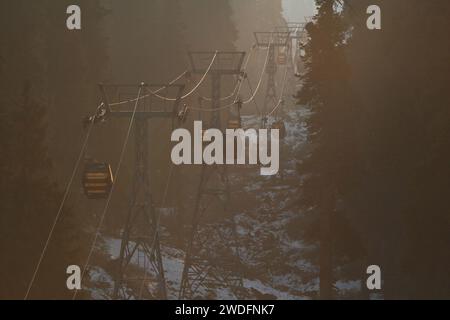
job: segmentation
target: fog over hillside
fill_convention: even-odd
[[[164,305],[163,300],[212,299],[296,299],[450,299],[450,165],[450,40],[450,0],[213,0],[1,0],[0,5],[0,289],[0,299],[112,299],[160,300],[154,306]]]

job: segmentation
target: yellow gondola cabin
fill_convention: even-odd
[[[102,199],[107,198],[111,190],[113,182],[113,175],[111,167],[108,163],[104,163],[92,161],[86,161],[83,173],[82,181],[84,192],[87,198],[92,199]]]

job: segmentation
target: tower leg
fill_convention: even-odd
[[[270,45],[268,50],[269,50],[268,62],[266,71],[268,76],[266,91],[263,107],[263,115],[267,114],[269,105],[270,106],[277,104],[276,82],[275,82],[277,67],[275,59],[275,45]],[[266,127],[268,118],[267,120],[264,115],[263,122],[263,127]]]
[[[213,198],[218,199],[222,204],[223,211],[228,211],[230,196],[229,178],[226,166],[210,166],[203,164],[201,170],[200,179],[191,220],[191,228],[186,249],[186,253],[179,293],[179,299],[192,299],[196,293],[200,288],[209,289],[213,286],[220,287],[228,287],[234,291],[235,287],[242,287],[242,279],[233,274],[236,268],[227,270],[229,264],[233,264],[235,259],[230,257],[218,258],[216,252],[207,252],[211,249],[205,248],[205,244],[210,242],[217,238],[217,243],[220,243],[219,247],[225,247],[230,252],[230,243],[225,239],[221,239],[221,230],[217,230],[211,225],[203,225],[200,231],[200,221],[204,211],[206,214],[206,206],[211,205]],[[220,74],[212,73],[212,108],[217,110],[220,106]],[[217,111],[212,113],[211,124],[212,127],[222,129],[220,111]],[[234,229],[232,231],[232,238],[235,234]],[[238,250],[236,252],[238,256]]]
[[[158,229],[159,219],[156,214],[150,190],[148,154],[148,126],[147,119],[136,118],[135,123],[135,169],[132,193],[130,207],[122,237],[120,253],[114,287],[113,296],[116,299],[127,299],[131,297],[127,294],[127,289],[135,290],[140,282],[148,280],[132,276],[126,278],[128,265],[139,252],[144,252],[144,257],[141,264],[141,259],[136,259],[139,267],[147,268],[150,264],[151,270],[145,269],[145,274],[150,273],[155,279],[157,283],[157,287],[152,294],[155,297],[161,299],[167,299],[166,284],[160,246]]]

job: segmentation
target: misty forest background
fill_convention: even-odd
[[[389,1],[344,0],[344,11],[334,0],[316,0],[317,14],[307,28],[309,40],[305,47],[304,67],[295,99],[312,112],[307,121],[309,150],[295,156],[302,179],[294,183],[301,190],[296,194],[295,209],[302,218],[289,224],[290,238],[318,245],[314,255],[320,270],[320,294],[311,297],[338,298],[332,285],[344,271],[355,279],[366,279],[365,267],[371,264],[383,266],[383,298],[450,298],[450,201],[450,107],[450,63],[448,33],[450,29],[450,1],[403,0]],[[23,298],[56,212],[83,138],[82,118],[93,112],[100,101],[97,82],[137,83],[141,81],[161,83],[171,80],[189,66],[186,54],[187,50],[247,50],[253,42],[253,30],[269,30],[283,22],[281,0],[193,0],[77,1],[82,9],[82,32],[72,32],[65,29],[66,9],[73,1],[33,0],[0,1],[0,252],[0,299]],[[31,298],[69,298],[70,294],[65,287],[66,265],[83,265],[102,205],[84,200],[79,182],[75,183],[70,199],[64,210],[31,294]],[[111,121],[96,129],[88,150],[100,159],[117,159],[128,123]],[[105,227],[111,233],[118,232],[124,220],[133,163],[131,151],[126,160]],[[157,199],[166,175],[170,146],[168,142],[151,155],[155,170],[153,183]],[[382,31],[369,31],[366,27],[366,7],[378,3],[382,9]],[[157,125],[151,128],[152,141],[161,145],[161,132]],[[174,182],[183,190],[191,190],[188,177]],[[361,290],[351,298],[368,298],[368,292]]]

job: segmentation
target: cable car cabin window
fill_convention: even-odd
[[[105,163],[91,162],[87,162],[84,167],[83,178],[82,182],[85,195],[90,199],[102,199],[107,197],[110,193],[113,182],[113,176],[110,164]]]

